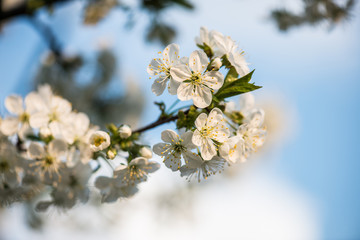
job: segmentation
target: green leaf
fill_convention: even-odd
[[[224,84],[215,95],[216,101],[220,101],[226,98],[234,96],[248,92],[261,88],[261,86],[257,86],[254,84],[248,82],[251,80],[254,69],[253,71],[246,75],[238,79],[234,80],[230,82],[229,81],[224,83]],[[228,76],[231,71],[231,68],[228,74]]]
[[[225,89],[219,93],[215,94],[218,99],[223,99],[234,96],[249,92],[261,88],[261,86],[257,86],[251,83],[243,83],[239,84],[235,85],[237,86],[232,86]]]
[[[214,54],[210,46],[209,47],[206,43],[202,43],[204,44],[202,45],[197,44],[198,47],[203,50],[210,59],[212,58]]]
[[[198,112],[196,108],[197,107],[191,106],[188,113],[186,115],[183,111],[179,111],[178,114],[178,119],[176,123],[178,129],[182,128],[186,128],[186,130],[188,130],[192,129],[195,121],[198,116],[201,112]]]
[[[224,83],[227,84],[234,81],[238,79],[238,74],[235,69],[234,67],[231,67],[224,80]]]

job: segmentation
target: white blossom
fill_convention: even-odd
[[[110,138],[109,134],[103,131],[95,131],[90,137],[89,141],[90,145],[90,148],[95,152],[100,151],[110,146]]]
[[[184,133],[180,136],[172,130],[168,129],[161,133],[161,139],[166,143],[159,143],[154,145],[153,149],[154,153],[162,157],[165,165],[173,171],[179,170],[181,166],[181,156],[183,156],[185,161],[191,160],[194,156],[191,150],[197,147],[192,143],[192,139],[193,133],[190,131]]]
[[[27,134],[31,133],[31,129],[29,125],[29,119],[31,114],[28,109],[31,109],[32,104],[31,98],[27,97],[25,99],[25,109],[23,105],[24,105],[22,97],[17,95],[9,95],[5,100],[5,107],[12,115],[5,118],[2,122],[0,129],[3,134],[9,136],[16,134],[18,134],[22,140]]]
[[[131,128],[127,125],[124,125],[120,127],[118,131],[121,138],[125,139],[131,136],[132,132]]]
[[[162,94],[167,86],[170,94],[174,95],[177,93],[177,89],[179,85],[179,83],[175,81],[170,73],[170,69],[175,65],[180,63],[181,61],[179,54],[179,46],[176,44],[169,44],[164,50],[161,57],[153,59],[147,68],[147,71],[149,75],[156,77],[155,81],[152,85],[152,92],[158,96]],[[170,83],[167,85],[168,81]],[[161,52],[158,53],[161,54]]]
[[[204,72],[206,69],[209,63],[208,59],[205,53],[198,50],[193,52],[190,56],[188,64],[180,64],[172,67],[170,71],[173,78],[180,83],[180,85],[177,90],[178,98],[182,101],[193,99],[194,105],[200,108],[204,108],[210,105],[212,100],[212,93],[216,90],[220,89],[223,84],[224,80],[223,76],[220,72],[216,71],[212,71]]]
[[[208,47],[210,47],[213,53],[217,48],[217,44],[214,38],[215,35],[223,35],[219,32],[214,30],[210,31],[205,27],[201,27],[200,30],[200,36],[195,38],[195,41],[197,45],[204,46],[205,43]]]
[[[212,160],[206,161],[205,161],[199,157],[195,158],[194,158],[185,165],[180,168],[181,176],[186,176],[187,180],[191,181],[194,178],[198,180],[199,183],[202,179],[206,180],[209,176],[214,175],[218,172],[219,172],[220,174],[224,167],[224,159],[221,158],[217,156],[216,156],[211,159]]]
[[[121,185],[123,184],[128,185],[134,185],[147,180],[147,175],[154,172],[160,168],[160,166],[158,163],[151,161],[143,157],[138,157],[134,159],[126,166],[127,165],[120,165],[114,172],[114,177],[118,180],[118,184]]]
[[[119,183],[118,179],[114,178],[104,177],[106,176],[101,176],[96,179],[95,184],[96,188],[98,188],[102,197],[102,202],[110,203],[115,201],[120,198],[128,198],[132,196],[138,192],[138,189],[136,185],[132,185],[120,184]]]
[[[151,149],[148,147],[141,147],[139,151],[140,156],[141,156],[148,159],[152,158],[152,154],[153,156]]]
[[[223,115],[220,109],[214,107],[209,114],[201,113],[197,118],[195,122],[196,129],[193,134],[192,141],[196,146],[200,146],[201,155],[204,160],[211,160],[217,153],[218,148],[217,147],[217,142],[221,143],[226,141],[230,134],[230,132],[224,121]]]
[[[54,139],[46,146],[43,145],[37,142],[31,142],[28,149],[28,155],[30,159],[37,160],[33,163],[36,167],[36,171],[43,177],[49,177],[50,183],[54,178],[59,176],[59,170],[64,159],[63,159],[66,155],[68,149],[67,144],[64,140],[58,139]]]
[[[53,94],[49,85],[43,85],[39,87],[38,92],[33,92],[28,95],[31,100],[33,105],[32,109],[35,113],[31,115],[29,120],[31,128],[49,128],[53,136],[57,138],[63,138],[63,128],[69,120],[69,115],[72,111],[72,107],[70,102],[60,97]]]
[[[213,36],[217,48],[216,55],[220,57],[226,56],[228,60],[235,69],[240,76],[244,76],[250,72],[248,65],[244,57],[244,52],[238,49],[238,47],[234,41],[228,36],[225,36],[221,34],[218,34]]]
[[[37,204],[36,209],[39,211],[44,211],[51,205],[63,208],[72,208],[76,204],[78,200],[83,203],[87,202],[89,198],[89,188],[87,187],[88,181],[92,173],[91,168],[89,164],[83,164],[79,161],[78,164],[71,168],[62,168],[60,172],[61,179],[51,193],[52,201],[44,201]]]
[[[243,138],[238,136],[233,136],[223,143],[221,145],[219,148],[219,152],[221,157],[225,159],[228,163],[232,164],[240,161],[244,161],[244,157],[245,151],[244,146],[245,148],[244,142],[245,142]]]

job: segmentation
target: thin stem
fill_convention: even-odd
[[[162,124],[174,121],[178,119],[178,115],[174,115],[176,116],[164,117],[166,118],[160,118],[154,122],[142,128],[138,129],[132,132],[135,133],[140,133],[156,127],[162,125]],[[184,112],[185,114],[189,112],[189,109]]]
[[[180,101],[178,98],[170,107],[168,110],[168,114],[169,113],[171,109],[177,105]]]
[[[181,107],[180,107],[171,112],[170,115],[172,115],[179,110],[186,108],[188,108],[192,106],[193,105],[189,105]]]

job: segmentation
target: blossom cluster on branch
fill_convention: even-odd
[[[146,127],[133,131],[130,126],[109,124],[106,130],[102,130],[97,126],[91,124],[88,115],[74,111],[70,102],[54,94],[48,85],[39,86],[38,90],[30,93],[24,99],[17,95],[8,96],[5,100],[5,106],[10,115],[0,120],[0,206],[9,205],[13,203],[31,200],[44,193],[48,193],[51,199],[38,201],[36,210],[45,211],[50,205],[67,209],[79,202],[86,203],[89,198],[89,186],[95,185],[102,197],[102,202],[113,202],[119,199],[133,196],[138,190],[138,184],[147,181],[149,175],[160,168],[160,164],[150,160],[154,153],[162,157],[165,166],[173,171],[180,171],[180,174],[190,180],[194,178],[199,181],[223,170],[225,166],[244,161],[264,143],[266,132],[264,125],[264,111],[254,107],[254,97],[248,92],[261,88],[250,82],[252,76],[244,57],[244,53],[231,38],[216,31],[209,31],[205,28],[200,28],[200,36],[195,39],[199,49],[191,53],[189,57],[181,57],[178,44],[170,44],[161,52],[159,57],[152,60],[146,70],[154,80],[152,91],[157,95],[161,95],[167,87],[169,94],[176,95],[180,101],[192,101],[194,105],[170,112],[174,105],[167,109],[164,103],[157,103],[161,111],[159,119]],[[140,136],[145,131],[171,121],[176,121],[176,129],[167,129],[161,133],[162,142],[151,147],[140,143]],[[89,181],[106,162],[112,168],[111,176],[98,176],[93,183]],[[235,108],[235,104],[226,99],[241,94],[240,110]]]

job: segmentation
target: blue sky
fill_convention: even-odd
[[[179,34],[176,41],[180,46],[182,55],[188,55],[195,49],[194,38],[198,33],[200,26],[206,26],[210,29],[215,29],[234,38],[245,51],[252,68],[256,69],[253,80],[264,87],[256,92],[259,97],[263,94],[269,95],[281,92],[297,111],[298,122],[296,139],[284,145],[276,161],[266,170],[282,176],[317,201],[321,217],[321,223],[324,239],[360,239],[360,230],[358,226],[360,219],[360,175],[358,171],[360,167],[360,149],[358,145],[360,114],[359,102],[360,78],[360,21],[358,13],[354,15],[352,20],[341,24],[331,31],[324,25],[313,28],[307,26],[292,30],[285,34],[279,32],[267,17],[270,9],[285,3],[284,1],[252,1],[248,0],[236,1],[226,0],[220,6],[216,0],[196,1],[196,11],[187,12],[176,9],[167,12],[163,17],[176,26]],[[94,28],[82,27],[77,12],[81,5],[77,3],[59,10],[51,23],[57,29],[56,34],[69,52],[88,52],[94,49],[99,38],[110,38],[114,44],[114,52],[120,56],[121,67],[124,71],[120,73],[122,77],[135,76],[138,80],[148,101],[142,124],[146,124],[157,117],[153,101],[163,100],[170,103],[176,99],[166,94],[156,99],[150,90],[152,82],[148,80],[146,69],[147,63],[163,47],[144,43],[143,31],[146,20],[143,16],[138,16],[138,23],[132,31],[125,31],[123,27],[125,19],[120,13],[114,13],[107,19]],[[8,25],[0,37],[0,72],[1,80],[0,97],[1,101],[11,92],[24,92],[36,69],[37,63],[46,47],[35,31],[23,20],[19,19]],[[297,9],[297,0],[285,2],[287,7]],[[148,140],[159,139],[159,129],[150,132],[155,133],[155,137],[148,137]],[[358,3],[354,13],[360,12],[360,7]]]

